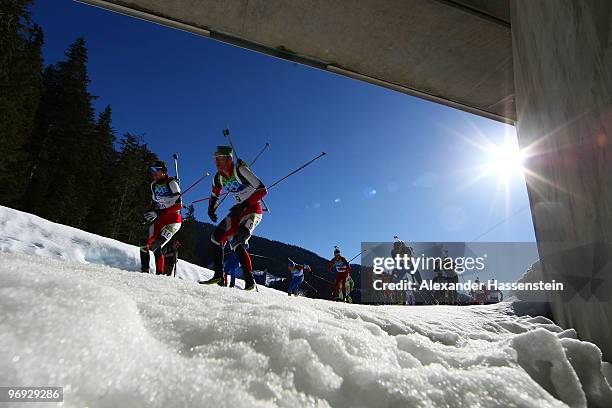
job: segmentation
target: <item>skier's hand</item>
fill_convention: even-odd
[[[148,222],[153,222],[157,217],[157,212],[153,211],[149,211],[144,214],[144,219]]]
[[[216,223],[218,221],[218,217],[213,209],[209,209],[208,214],[209,217],[213,223]]]

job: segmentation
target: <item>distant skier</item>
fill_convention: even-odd
[[[409,260],[408,264],[410,267],[409,272],[411,276],[409,277],[401,273],[398,274],[405,280],[413,282],[413,289],[409,289],[405,291],[405,296],[404,303],[412,305],[416,304],[417,295],[420,298],[422,303],[425,304],[431,303],[432,294],[425,290],[421,291],[418,290],[422,282],[422,278],[420,272],[415,266],[413,261],[414,257],[414,248],[402,241],[397,237],[398,241],[394,242],[392,251],[391,252],[391,257],[394,258],[399,254],[402,258],[405,254]]]
[[[353,279],[352,278],[349,273],[345,281],[345,292],[343,292],[339,290],[339,300],[345,302],[350,303],[354,303],[350,294],[354,289],[355,284]]]
[[[297,264],[293,261],[289,260],[288,270],[292,275],[291,280],[288,287],[288,295],[290,296],[294,293],[297,297],[297,291],[300,285],[305,279],[304,272],[311,272],[310,266],[306,264]]]
[[[446,282],[450,284],[451,288],[447,290],[447,294],[448,304],[453,305],[457,304],[458,298],[458,293],[456,289],[459,279],[457,272],[455,270],[455,263],[452,258],[448,257],[448,251],[445,251],[444,265],[444,269],[446,274]]]
[[[435,304],[442,304],[446,303],[446,291],[441,289],[437,289],[433,293]],[[434,269],[435,275],[432,280],[432,283],[441,285],[441,284],[445,283],[445,278],[442,271],[438,265]]]
[[[224,285],[228,287],[228,282],[230,287],[235,287],[235,283],[237,271],[240,266],[239,258],[235,251],[231,251],[228,256],[224,263],[224,270],[225,274],[224,281]],[[248,244],[245,244],[245,248],[247,251],[249,247]],[[229,245],[231,249],[231,241]],[[229,277],[229,283],[228,281]]]
[[[350,264],[346,258],[342,256],[340,250],[337,248],[335,248],[334,253],[334,257],[329,261],[328,266],[328,272],[336,271],[336,277],[335,281],[332,295],[332,299],[336,300],[338,297],[338,293],[340,289],[340,285],[342,285],[342,292],[346,294],[346,280],[351,270]]]
[[[477,277],[475,281],[474,280],[475,289],[471,289],[470,293],[471,293],[473,299],[473,303],[479,305],[483,305],[486,303],[487,295],[487,291],[485,286],[480,281],[478,277]]]
[[[181,212],[182,206],[182,202],[179,184],[177,179],[168,176],[166,162],[159,160],[150,165],[150,171],[154,180],[150,186],[152,197],[152,201],[148,211],[144,215],[145,220],[150,223],[148,237],[146,243],[140,250],[141,264],[141,272],[148,273],[150,257],[149,251],[153,251],[156,261],[156,274],[164,274],[165,261],[162,253],[162,249],[170,240],[175,233],[180,229],[182,221]]]
[[[413,280],[417,286],[421,284],[422,280],[420,273],[414,265],[413,261],[414,257],[414,251],[413,247],[408,245],[402,241],[397,241],[393,243],[393,248],[391,252],[391,257],[394,258],[398,255],[403,258],[404,254],[409,259],[408,263],[410,267],[410,270],[413,276]]]
[[[407,269],[403,274],[399,274],[398,282],[404,281],[407,285],[404,294],[404,305],[416,305],[415,291],[414,286],[414,279],[415,279],[414,275],[410,273]]]
[[[503,292],[496,288],[492,289],[493,290],[488,291],[488,299],[487,304],[494,304],[503,301]]]
[[[218,146],[215,152],[215,163],[218,170],[213,179],[212,193],[209,200],[208,215],[213,222],[217,222],[216,205],[219,195],[223,189],[234,196],[236,203],[230,210],[229,215],[222,220],[211,235],[212,249],[214,261],[214,276],[209,280],[199,282],[203,284],[218,284],[223,285],[223,275],[224,261],[223,246],[229,237],[234,237],[231,245],[232,249],[237,255],[243,272],[245,283],[245,290],[252,290],[256,288],[252,273],[252,263],[248,252],[245,246],[248,242],[255,228],[262,219],[262,209],[260,201],[267,193],[265,186],[245,164],[240,161],[236,164],[233,163],[233,149],[228,146]]]

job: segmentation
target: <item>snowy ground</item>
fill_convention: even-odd
[[[112,407],[255,406],[323,406],[348,407],[437,406],[530,407],[587,406],[612,407],[612,391],[601,372],[611,373],[610,364],[602,364],[598,347],[575,339],[573,330],[564,331],[544,318],[519,318],[512,315],[509,303],[483,307],[380,307],[344,304],[293,297],[264,287],[257,293],[218,287],[202,287],[187,280],[210,275],[210,271],[181,262],[179,269],[186,280],[129,272],[138,269],[136,248],[2,207],[0,209],[0,385],[64,385],[66,406]]]

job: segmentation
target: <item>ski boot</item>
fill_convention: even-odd
[[[201,281],[197,282],[200,284],[207,285],[214,285],[216,284],[220,286],[224,286],[224,278],[222,274],[220,275],[215,274],[211,279],[205,281]]]
[[[255,282],[251,276],[250,280],[248,277],[245,277],[245,285],[244,290],[247,291],[258,291],[257,288],[257,286]]]

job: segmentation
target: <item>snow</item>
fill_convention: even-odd
[[[488,306],[458,307],[446,306],[412,307],[352,305],[293,296],[264,287],[257,293],[221,287],[203,287],[188,280],[211,275],[209,270],[182,262],[178,265],[184,280],[131,272],[138,268],[138,250],[134,247],[48,221],[0,206],[0,385],[64,385],[65,406],[114,407],[254,406],[381,407],[407,406],[554,407],[612,406],[612,390],[604,376],[612,371],[595,345],[577,340],[575,330],[563,330],[544,317],[515,317],[509,302]]]
[[[140,271],[140,257],[138,248],[112,239],[93,234],[71,227],[54,223],[42,218],[5,207],[0,206],[0,252],[20,253],[55,258],[87,264],[95,264],[109,266],[129,271]],[[177,277],[185,280],[196,281],[210,276],[210,271],[180,260],[177,266]],[[153,256],[151,256],[150,267],[151,272],[155,269]]]

